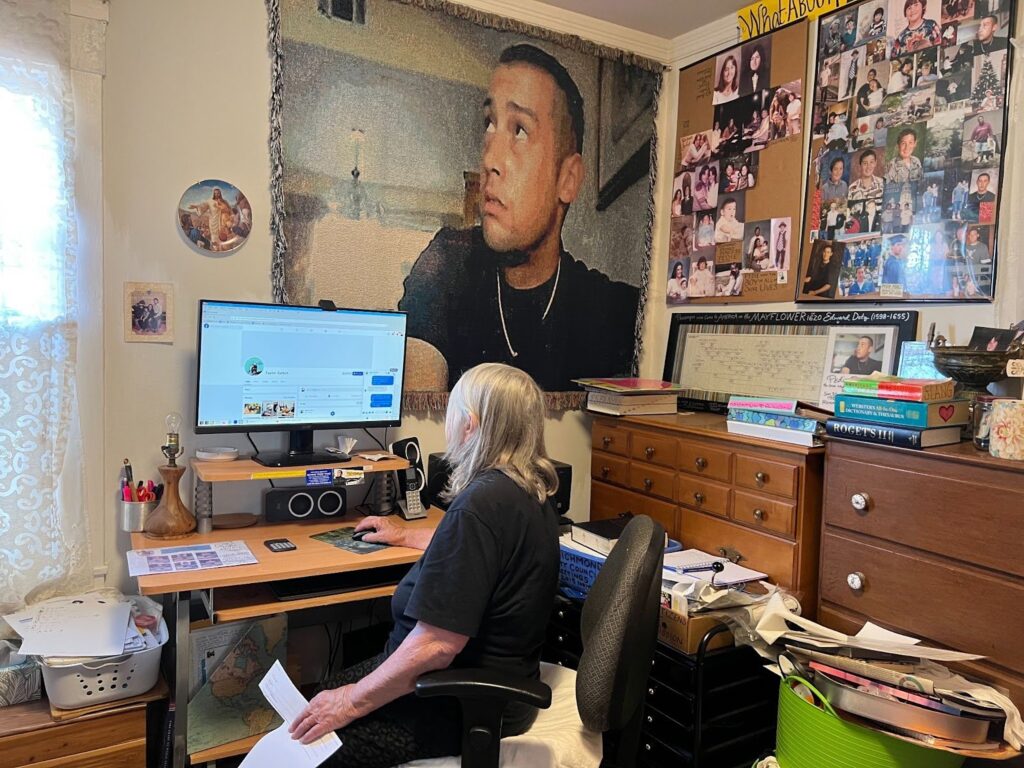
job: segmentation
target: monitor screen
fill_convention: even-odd
[[[328,311],[312,307],[202,300],[199,309],[198,371],[196,433],[204,433],[379,426],[394,426],[400,423],[406,341],[406,315],[401,312],[343,309]]]

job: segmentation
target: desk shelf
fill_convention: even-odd
[[[215,592],[214,603],[214,623],[256,619],[287,611],[289,612],[311,608],[349,603],[390,596],[394,594],[397,585],[389,585],[359,590],[284,601],[277,599],[273,592],[267,584],[252,584],[241,587],[235,587]]]
[[[261,480],[296,479],[305,479],[307,469],[343,469],[360,470],[366,473],[396,471],[408,468],[409,461],[395,457],[374,462],[355,457],[352,461],[335,463],[292,467],[269,467],[262,465],[251,459],[240,459],[232,461],[205,461],[192,458],[191,465],[197,481],[213,483],[222,482]]]
[[[205,763],[237,756],[247,754],[258,741],[266,734],[262,733],[197,752],[189,755],[190,761],[193,765],[201,765]]]

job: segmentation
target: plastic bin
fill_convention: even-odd
[[[932,749],[892,737],[882,732],[857,725],[841,719],[822,694],[801,678],[790,677],[781,682],[779,701],[776,755],[780,768],[921,768],[958,768],[964,764],[965,758],[946,751]],[[803,683],[823,705],[824,709],[815,706],[801,698],[790,686],[791,681]]]
[[[157,647],[113,657],[103,657],[84,662],[57,666],[42,658],[41,667],[43,680],[48,698],[53,705],[60,709],[76,709],[81,707],[133,697],[147,692],[157,683],[163,646],[169,637],[165,621],[161,617],[160,632],[161,644]]]

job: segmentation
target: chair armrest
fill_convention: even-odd
[[[542,709],[551,707],[551,688],[540,681],[489,669],[447,669],[425,674],[418,678],[415,685],[416,695],[421,697],[452,696],[461,699],[489,699],[523,703]]]

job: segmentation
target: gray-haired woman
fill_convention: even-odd
[[[541,646],[557,586],[559,554],[557,517],[547,499],[557,490],[557,476],[545,449],[543,431],[544,403],[540,388],[525,372],[505,365],[489,363],[470,368],[458,381],[450,394],[446,418],[447,459],[453,468],[445,496],[452,502],[437,530],[405,528],[383,517],[366,517],[355,529],[376,529],[363,540],[426,550],[398,586],[391,603],[394,626],[383,653],[342,673],[317,695],[291,726],[292,735],[307,744],[334,729],[343,741],[329,765],[389,766],[421,758],[457,755],[461,750],[461,717],[454,699],[417,699],[412,693],[417,676],[447,667],[484,667],[537,679]],[[535,708],[511,703],[504,716],[502,735],[516,735],[528,729],[537,715]]]

